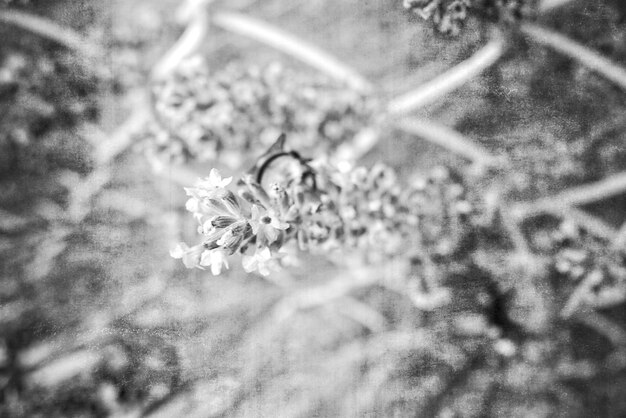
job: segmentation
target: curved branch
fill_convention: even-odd
[[[226,12],[221,12],[213,15],[212,23],[228,31],[254,39],[292,56],[318,69],[332,77],[344,82],[361,91],[372,91],[372,85],[357,72],[324,51],[270,24],[238,13]]]
[[[566,4],[571,2],[573,0],[541,0],[539,3],[538,8],[539,12],[544,13],[551,11],[558,8],[566,5]]]
[[[553,31],[534,24],[527,23],[520,26],[521,32],[534,41],[551,48],[577,61],[584,66],[598,73],[619,86],[626,91],[626,70],[620,66],[596,52],[573,40],[565,36]]]
[[[181,61],[195,53],[200,47],[208,35],[209,27],[209,17],[206,10],[199,10],[197,16],[189,22],[184,32],[176,42],[164,55],[156,64],[152,72],[152,76],[158,79],[166,76],[174,70],[179,65]]]
[[[92,58],[98,54],[99,48],[88,41],[79,33],[69,28],[60,25],[46,18],[26,13],[13,10],[4,10],[0,12],[0,23],[12,25],[40,36],[48,39],[69,49],[79,52],[81,55]]]
[[[416,89],[405,94],[390,101],[387,107],[388,113],[392,115],[403,115],[432,103],[462,86],[496,63],[506,50],[505,40],[499,36],[493,39],[468,59],[458,64],[444,73],[430,81],[425,83]]]
[[[406,132],[420,137],[432,143],[447,149],[453,153],[469,160],[477,164],[485,166],[495,166],[502,163],[501,159],[489,153],[489,151],[453,129],[425,119],[407,118],[397,122],[397,127]]]
[[[550,197],[542,198],[530,203],[521,203],[515,206],[515,212],[518,217],[528,217],[543,213],[557,213],[563,211],[566,207],[584,205],[602,201],[606,199],[626,193],[626,171],[618,174],[608,177],[600,181],[583,185],[566,190]]]

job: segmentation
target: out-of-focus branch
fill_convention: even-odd
[[[152,76],[157,79],[167,76],[170,73],[186,58],[194,54],[205,41],[208,35],[210,19],[207,8],[198,8],[197,13],[194,17],[188,24],[186,29],[174,45],[170,48],[153,68]]]
[[[320,49],[268,23],[238,13],[228,12],[220,12],[213,15],[212,22],[217,26],[234,33],[245,36],[266,44],[280,51],[290,55],[318,69],[332,77],[348,84],[361,91],[370,91],[373,87],[363,76],[334,57]]]
[[[563,6],[571,2],[573,0],[541,0],[539,3],[538,8],[539,12],[544,13],[555,9]]]
[[[618,195],[626,193],[626,171],[618,174],[608,177],[600,181],[571,188],[555,195],[537,200],[529,203],[522,203],[515,205],[514,212],[516,216],[522,218],[537,215],[543,213],[557,213],[562,212],[572,206],[584,205],[599,202]]]
[[[615,63],[596,52],[569,38],[556,32],[538,25],[529,23],[521,24],[520,31],[534,41],[551,48],[577,61],[584,66],[598,73],[611,81],[626,90],[626,70]]]
[[[46,18],[14,10],[2,10],[0,13],[0,23],[12,25],[46,38],[77,52],[86,57],[91,58],[95,57],[99,53],[100,49],[88,41],[80,34],[69,28],[60,25]]]
[[[602,220],[580,209],[569,207],[564,207],[561,211],[562,215],[593,234],[598,237],[606,239],[609,241],[613,241],[618,235],[618,231],[610,225],[609,225]]]
[[[477,164],[485,166],[495,166],[502,163],[501,159],[489,153],[489,151],[474,142],[460,133],[448,127],[426,119],[407,118],[397,122],[398,128],[406,132],[417,136],[437,145],[447,149],[453,153],[469,160]]]
[[[346,296],[336,300],[332,307],[338,311],[341,314],[351,319],[361,325],[372,333],[376,334],[384,331],[386,327],[386,321],[383,315],[372,307],[354,298]]]
[[[581,312],[573,316],[573,319],[587,326],[607,338],[613,344],[617,347],[623,348],[626,347],[626,332],[622,327],[599,313],[594,311],[584,311],[586,312]]]
[[[462,86],[496,63],[504,53],[506,49],[506,42],[501,36],[497,36],[489,42],[468,59],[458,64],[444,73],[430,81],[425,83],[414,90],[392,100],[388,103],[387,110],[390,115],[403,115],[434,102]]]
[[[277,320],[283,320],[290,317],[297,311],[315,308],[329,303],[345,297],[349,297],[350,293],[356,290],[384,283],[390,277],[405,277],[408,273],[408,265],[402,262],[396,262],[392,261],[384,265],[377,267],[362,267],[349,270],[349,277],[343,276],[327,281],[321,285],[309,287],[297,292],[291,294],[278,303],[275,309],[275,313]]]

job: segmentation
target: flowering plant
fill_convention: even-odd
[[[471,13],[475,14],[483,18],[508,23],[513,23],[532,14],[535,2],[531,0],[403,0],[404,7],[412,11],[425,20],[431,20],[437,29],[442,33],[454,36],[459,34],[464,23]]]
[[[376,106],[372,99],[342,84],[320,76],[296,72],[276,63],[263,67],[244,67],[232,64],[220,71],[212,72],[204,60],[197,56],[183,62],[177,70],[165,79],[156,83],[153,90],[155,120],[144,134],[143,148],[150,159],[157,163],[165,157],[178,162],[195,161],[215,161],[217,157],[228,166],[236,168],[241,164],[242,156],[249,152],[258,154],[272,143],[281,131],[288,132],[292,144],[299,149],[326,152],[351,139],[372,120]]]
[[[219,274],[228,264],[226,257],[237,252],[243,254],[243,267],[247,272],[256,271],[264,275],[281,264],[282,255],[293,249],[331,254],[353,250],[370,261],[401,256],[412,256],[425,250],[433,256],[450,256],[468,248],[467,239],[472,233],[474,205],[465,189],[444,169],[436,170],[429,178],[416,180],[407,187],[401,187],[393,171],[384,165],[377,165],[368,170],[363,167],[342,170],[328,162],[304,160],[297,153],[283,151],[283,138],[262,158],[254,169],[240,180],[237,194],[227,188],[233,178],[223,178],[216,169],[211,170],[208,178],[198,180],[194,187],[185,189],[189,197],[186,207],[198,222],[203,241],[192,248],[181,242],[171,253],[173,257],[182,259],[187,267],[211,268],[212,274]]]

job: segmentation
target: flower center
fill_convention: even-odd
[[[260,219],[262,223],[269,224],[271,223],[271,218],[268,216],[264,216]]]

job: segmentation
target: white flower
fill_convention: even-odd
[[[280,232],[289,228],[289,224],[280,220],[273,210],[265,210],[257,205],[252,205],[251,212],[252,218],[250,221],[253,233],[259,238],[261,242],[266,242],[270,244],[277,240]]]
[[[262,249],[258,248],[252,256],[244,255],[242,259],[242,264],[245,271],[249,273],[251,272],[258,271],[260,275],[267,276],[270,274],[270,268],[275,269],[276,267],[276,261],[273,257],[269,248],[264,246]]]
[[[209,177],[202,179],[198,179],[195,187],[199,189],[203,189],[207,191],[210,191],[218,189],[223,189],[232,182],[233,177],[223,178],[217,169],[214,168],[210,170]]]
[[[200,263],[201,255],[205,249],[203,245],[201,244],[192,247],[188,247],[186,243],[181,242],[176,245],[170,252],[170,256],[176,259],[182,259],[184,265],[188,268],[200,267]]]
[[[223,268],[229,269],[229,265],[226,257],[227,257],[226,253],[221,249],[217,248],[212,250],[207,250],[202,253],[201,259],[199,264],[203,267],[211,267],[211,271],[214,276],[220,274]]]

